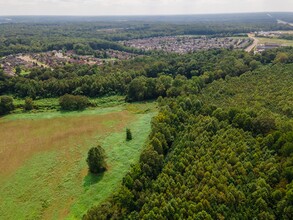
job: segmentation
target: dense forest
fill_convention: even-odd
[[[126,99],[129,101],[138,101],[154,99],[160,96],[175,97],[182,94],[192,94],[200,89],[203,85],[228,76],[238,76],[248,71],[252,71],[262,65],[266,65],[272,63],[289,63],[293,61],[293,57],[292,50],[283,49],[278,52],[271,51],[265,53],[261,56],[258,55],[254,56],[242,51],[212,50],[183,55],[170,54],[156,55],[145,57],[139,57],[132,60],[106,64],[101,66],[77,65],[67,64],[54,69],[46,68],[38,68],[32,69],[28,75],[8,78],[3,75],[0,78],[0,94],[11,94],[17,97],[30,97],[34,99],[54,97],[58,97],[66,94],[81,95],[92,97],[97,97],[116,94],[127,95]]]
[[[180,87],[181,94],[177,97],[159,98],[160,112],[152,121],[152,129],[147,146],[140,158],[139,164],[135,164],[125,177],[119,191],[111,198],[101,206],[92,208],[83,219],[229,219],[292,219],[293,215],[293,163],[292,159],[293,147],[293,130],[292,123],[293,109],[292,64],[277,63],[276,59],[269,62],[268,57],[275,53],[271,51],[258,58],[267,63],[243,74],[228,75],[223,79],[214,81],[199,91],[188,94]]]

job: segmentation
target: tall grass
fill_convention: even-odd
[[[148,102],[147,104],[123,105],[118,107],[94,109],[82,112],[75,112],[64,114],[59,112],[41,113],[35,114],[31,113],[11,115],[0,120],[0,136],[1,140],[0,147],[0,155],[5,155],[6,160],[2,165],[0,173],[0,219],[80,219],[85,212],[94,204],[98,204],[108,198],[111,193],[116,190],[125,174],[129,169],[130,165],[138,160],[141,151],[150,131],[150,121],[154,114],[154,104]],[[88,175],[86,159],[88,149],[100,143],[106,151],[109,169],[101,176]],[[132,128],[133,140],[128,143],[125,139],[125,127]],[[3,173],[5,164],[11,169]],[[3,139],[7,143],[1,145]],[[15,148],[8,153],[10,147]]]

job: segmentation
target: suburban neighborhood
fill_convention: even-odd
[[[213,37],[213,38],[205,36],[170,36],[136,39],[125,41],[119,41],[122,45],[146,51],[161,51],[169,53],[177,53],[181,54],[190,53],[197,51],[221,48],[228,49],[242,49],[248,52],[260,53],[266,50],[286,46],[286,44],[281,44],[275,41],[286,34],[292,34],[292,32],[270,31],[266,32],[260,31],[261,32],[249,33],[247,37]],[[81,55],[72,50],[67,51],[59,50],[55,50],[47,52],[9,55],[0,59],[0,65],[6,75],[13,76],[17,74],[23,74],[33,67],[38,67],[55,68],[55,67],[67,64],[75,64],[102,65],[109,62],[131,59],[139,55],[122,51],[108,49],[106,50],[96,50],[93,55]]]
[[[105,63],[112,62],[119,60],[125,60],[133,58],[138,55],[121,51],[113,50],[105,50],[97,52],[97,57],[90,55],[79,55],[72,51],[66,51],[68,52],[54,50],[54,51],[45,52],[41,53],[17,54],[13,55],[9,55],[0,59],[0,64],[6,75],[13,76],[17,73],[16,68],[20,68],[23,73],[30,69],[34,67],[39,67],[54,68],[66,64],[77,64],[84,65],[82,64],[95,65],[101,65]]]
[[[211,38],[203,36],[199,37],[189,36],[170,36],[168,37],[157,37],[142,39],[136,39],[122,42],[125,46],[132,47],[139,49],[142,49],[147,51],[152,50],[180,53],[181,54],[202,50],[206,50],[210,49],[219,48],[243,49],[247,47],[251,43],[251,39],[247,38],[234,38],[230,37],[222,38]]]

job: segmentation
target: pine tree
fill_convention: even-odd
[[[126,131],[126,140],[128,141],[132,140],[132,135],[131,130],[127,128]]]

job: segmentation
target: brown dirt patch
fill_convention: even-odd
[[[73,146],[81,145],[87,142],[89,138],[93,138],[97,135],[104,135],[110,132],[114,132],[121,131],[130,121],[134,120],[135,116],[127,111],[120,111],[122,112],[111,113],[103,115],[95,115],[75,117],[67,117],[48,119],[6,121],[0,122],[0,176],[6,176],[11,174],[19,168],[28,159],[35,154],[38,153],[49,150],[66,148]],[[110,121],[112,123],[106,123]]]

